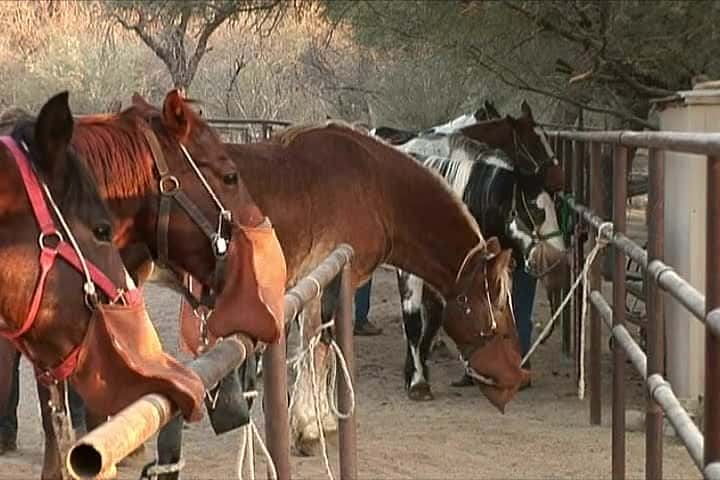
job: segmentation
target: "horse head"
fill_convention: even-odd
[[[200,379],[164,353],[146,312],[142,297],[125,269],[119,253],[112,241],[114,236],[112,218],[89,173],[70,147],[74,124],[68,104],[68,94],[64,92],[50,99],[41,109],[36,120],[28,118],[14,127],[11,137],[3,137],[0,161],[5,164],[0,182],[0,256],[4,265],[0,270],[0,282],[7,286],[0,301],[0,333],[7,338],[32,362],[41,381],[50,384],[69,380],[76,386],[91,410],[112,415],[143,394],[153,391],[166,393],[176,403],[187,418],[199,419],[204,389]]]
[[[443,327],[458,347],[466,366],[467,373],[480,382],[483,393],[501,412],[530,373],[520,367],[521,352],[510,295],[511,283],[509,272],[512,252],[508,249],[502,250],[497,237],[491,237],[485,245],[469,252],[459,270],[454,290],[446,298],[446,305],[443,311]]]
[[[535,122],[532,111],[527,102],[523,101],[521,105],[522,116],[516,118],[509,115],[500,117],[497,111],[491,103],[487,102],[480,115],[488,119],[461,129],[462,133],[469,137],[497,148],[501,148],[510,155],[516,167],[521,173],[539,175],[546,190],[551,194],[561,190],[563,186],[564,176],[545,134],[541,127]]]
[[[137,94],[133,96],[131,108],[120,114],[134,117],[150,128],[151,136],[144,131],[153,151],[159,200],[149,205],[150,228],[157,230],[156,258],[179,276],[190,274],[204,287],[205,306],[212,315],[207,324],[207,341],[212,342],[216,339],[240,332],[269,343],[278,340],[283,323],[283,298],[285,282],[285,261],[273,228],[251,196],[220,138],[192,107],[193,101],[184,98],[180,91],[174,90],[167,94],[162,107],[158,108],[150,104]],[[183,242],[168,242],[169,238],[182,238]]]

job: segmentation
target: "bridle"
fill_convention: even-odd
[[[41,367],[36,359],[33,359],[21,338],[34,326],[44,294],[47,277],[53,267],[58,256],[68,263],[84,276],[83,293],[86,306],[92,311],[99,302],[96,286],[102,291],[113,304],[121,302],[128,304],[135,304],[142,299],[140,289],[120,289],[98,268],[83,255],[68,225],[53,198],[47,185],[40,177],[28,158],[29,150],[24,141],[17,142],[13,137],[1,136],[0,140],[12,154],[20,171],[24,186],[40,231],[38,238],[40,273],[25,320],[17,331],[0,331],[0,334],[12,342],[34,365],[38,380],[46,385],[57,384],[71,376],[76,367],[82,343],[75,346],[57,366],[48,368]],[[48,202],[62,227],[58,230],[48,208]]]
[[[156,136],[150,128],[144,127],[142,129],[151,151],[154,163],[159,175],[158,186],[160,194],[157,224],[157,242],[158,264],[162,266],[169,266],[168,237],[170,214],[175,201],[196,224],[209,240],[215,260],[215,266],[212,278],[211,287],[207,290],[203,289],[203,294],[200,300],[196,299],[189,288],[178,281],[178,288],[191,305],[194,313],[200,319],[202,343],[207,344],[207,321],[213,310],[222,285],[231,232],[226,232],[223,226],[233,221],[231,211],[225,207],[202,173],[184,145],[178,141],[179,147],[188,164],[218,209],[218,215],[215,227],[208,221],[196,203],[186,195],[177,176],[171,174],[164,155]]]
[[[457,346],[461,353],[461,359],[468,375],[487,384],[491,385],[496,384],[494,380],[484,376],[477,372],[470,364],[470,360],[476,351],[484,347],[491,339],[497,335],[498,324],[496,320],[494,309],[494,304],[490,296],[490,292],[489,283],[487,277],[487,262],[493,257],[487,253],[483,260],[482,264],[484,279],[485,294],[488,305],[490,320],[490,325],[488,329],[478,332],[472,342]],[[473,312],[468,296],[469,292],[467,290],[456,295],[456,300],[461,310],[464,318],[468,319]],[[485,248],[485,244],[481,243],[476,246],[467,253],[458,271],[456,278],[456,284],[464,272],[468,264],[471,257],[479,251]],[[516,322],[510,290],[508,288],[507,295],[507,300],[513,323],[516,326]],[[476,267],[472,274],[473,279],[479,274]]]

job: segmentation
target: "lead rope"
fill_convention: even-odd
[[[256,439],[267,464],[269,471],[269,477],[273,480],[278,480],[277,470],[273,460],[261,436],[253,419],[250,418],[249,423],[241,429],[240,449],[238,453],[237,466],[237,476],[238,480],[243,480],[243,467],[247,464],[250,480],[255,480],[254,449],[254,439]],[[258,391],[250,391],[243,394],[246,399],[258,397]]]
[[[42,179],[39,182],[43,190],[69,241],[78,258],[82,268],[83,274],[85,277],[84,291],[87,301],[88,297],[94,298],[96,294],[94,283],[91,276],[85,259],[79,247],[73,234],[55,201],[46,183]],[[27,149],[27,147],[23,141],[23,147]]]
[[[309,341],[307,347],[304,348],[301,342],[301,351],[286,362],[295,372],[295,379],[293,383],[288,410],[292,410],[296,397],[297,388],[302,377],[303,365],[307,364],[310,371],[310,380],[312,392],[312,402],[319,434],[319,438],[325,470],[329,479],[334,480],[329,460],[319,404],[320,400],[319,388],[314,359],[314,353],[321,340],[322,331],[335,325],[333,320],[320,325],[317,331]],[[328,404],[332,413],[339,419],[346,419],[352,416],[356,405],[354,389],[348,366],[341,349],[333,338],[329,346],[332,352],[327,381],[327,392]],[[337,405],[337,367],[339,363],[350,393],[350,406],[347,412],[341,412]],[[302,333],[304,325],[302,314],[298,320],[302,341]]]
[[[222,235],[222,228],[223,220],[230,222],[232,219],[231,211],[225,208],[225,207],[209,184],[199,168],[184,145],[180,142],[178,142],[180,148],[188,163],[218,208],[220,212],[218,219],[217,231],[213,240],[215,253],[223,254],[228,250],[227,242]]]
[[[584,353],[585,319],[587,312],[587,300],[589,289],[589,283],[587,280],[590,268],[601,250],[606,247],[613,235],[613,224],[610,222],[604,222],[599,227],[595,245],[587,257],[581,273],[577,278],[561,303],[521,361],[521,366],[524,365],[551,329],[554,323],[560,315],[567,304],[570,300],[581,282],[583,282],[583,297],[581,309],[580,336],[580,369],[578,381],[578,398],[583,399],[585,390],[584,369]]]

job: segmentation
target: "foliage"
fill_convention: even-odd
[[[590,110],[612,114],[634,126],[646,126],[650,99],[668,95],[678,90],[691,88],[693,80],[700,75],[719,75],[718,41],[720,5],[716,2],[704,1],[690,2],[678,1],[646,2],[638,0],[602,1],[523,1],[509,0],[502,2],[460,1],[436,2],[407,1],[377,2],[326,2],[324,12],[331,21],[349,23],[354,28],[356,41],[369,48],[400,51],[410,56],[427,49],[455,56],[513,88],[536,93],[577,106],[589,106]]]

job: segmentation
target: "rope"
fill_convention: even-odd
[[[248,424],[241,429],[240,449],[238,453],[237,466],[237,476],[238,480],[243,480],[243,467],[247,464],[250,480],[255,480],[254,449],[254,440],[256,438],[269,469],[269,475],[272,480],[277,480],[278,478],[276,467],[267,447],[262,438],[252,417]],[[245,398],[254,398],[258,396],[258,391],[250,391],[243,394]]]
[[[312,391],[312,402],[319,434],[323,460],[328,479],[334,480],[329,460],[319,404],[320,398],[314,359],[314,353],[321,340],[322,331],[335,326],[334,319],[320,325],[317,331],[309,341],[307,347],[303,348],[301,343],[301,351],[286,362],[296,373],[288,408],[291,411],[295,403],[297,388],[301,380],[303,363],[307,362],[310,370],[310,379]],[[334,354],[330,363],[327,382],[327,390],[328,404],[333,414],[339,419],[347,419],[351,417],[356,406],[355,394],[346,360],[341,349],[333,338],[330,343],[329,347]],[[350,393],[350,406],[347,412],[341,412],[338,407],[336,398],[337,394],[336,380],[338,363],[339,363]],[[302,334],[304,324],[303,315],[298,318],[299,329]],[[301,342],[304,341],[301,334]]]
[[[578,397],[583,400],[585,387],[584,376],[584,343],[585,329],[584,324],[587,311],[587,299],[589,292],[589,283],[587,280],[590,268],[601,250],[606,247],[612,235],[613,225],[611,222],[605,222],[599,227],[595,245],[587,257],[581,273],[577,278],[569,290],[567,294],[551,318],[547,323],[531,347],[522,359],[521,366],[525,364],[530,357],[552,328],[553,325],[573,296],[580,283],[583,282],[583,295],[581,312],[580,333],[580,369],[578,383]],[[604,232],[609,229],[609,233]]]
[[[174,473],[179,473],[185,466],[185,460],[181,457],[176,463],[158,465],[157,460],[155,462],[145,467],[141,473],[140,480],[149,480],[156,479],[160,475]]]

